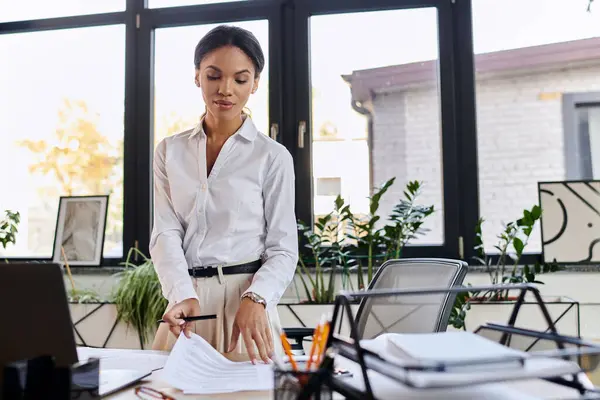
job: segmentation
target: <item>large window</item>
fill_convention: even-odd
[[[202,25],[181,27],[156,29],[155,38],[155,108],[154,116],[155,120],[154,143],[157,144],[162,138],[194,127],[198,122],[205,109],[201,91],[194,83],[194,49],[200,39],[213,28],[218,25]],[[251,116],[258,129],[267,135],[269,124],[269,60],[268,21],[264,20],[233,23],[232,24],[249,30],[257,37],[265,54],[265,67],[260,78],[259,89],[249,99],[247,106]]]
[[[582,1],[546,0],[542,4],[536,0],[473,0],[473,29],[476,76],[480,216],[484,219],[483,233],[486,252],[492,253],[496,251],[494,247],[505,223],[519,218],[524,210],[538,204],[537,181],[557,181],[567,179],[566,144],[561,106],[564,93],[600,91],[600,12],[587,12]],[[531,237],[527,251],[536,253],[541,251],[541,237],[538,225]]]
[[[9,209],[22,213],[16,245],[0,251],[2,257],[14,256],[36,258],[51,257],[60,196],[110,194],[104,256],[121,258],[122,254],[123,210],[123,179],[125,27],[121,25],[99,27],[0,35],[0,56],[2,66],[0,76],[0,146],[3,166],[0,170],[0,212]]]
[[[148,7],[151,8],[177,7],[182,6],[197,5],[206,4],[225,3],[239,1],[248,1],[246,0],[148,0]]]
[[[374,189],[395,177],[395,183],[382,198],[379,214],[384,221],[401,197],[408,181],[417,180],[424,182],[423,191],[418,201],[435,207],[436,212],[424,223],[428,233],[410,242],[414,244],[440,245],[444,243],[444,214],[441,145],[440,101],[438,65],[438,14],[435,8],[400,10],[314,16],[310,18],[310,75],[312,86],[312,168],[315,181],[335,175],[348,184],[341,187],[342,195],[355,215],[366,215],[369,211],[369,197]],[[318,184],[314,200],[314,215],[318,216],[330,212],[334,205],[331,196],[320,196]],[[382,27],[393,27],[394,35],[382,35]]]
[[[125,0],[103,0],[99,1],[83,0],[61,0],[57,1],[39,0],[0,0],[0,22],[28,20],[48,18],[111,12],[121,11],[125,10]]]
[[[0,213],[6,209],[19,211],[22,217],[16,244],[0,250],[0,258],[48,259],[51,255],[60,196],[110,194],[103,264],[116,264],[134,245],[147,255],[152,226],[152,152],[161,139],[196,126],[205,109],[201,91],[194,83],[194,49],[200,39],[212,28],[225,22],[252,30],[263,47],[266,63],[257,92],[251,96],[247,106],[258,129],[287,147],[294,158],[296,182],[296,217],[306,222],[333,210],[335,197],[340,194],[359,218],[369,213],[369,197],[390,178],[396,181],[381,200],[377,213],[383,223],[403,196],[407,182],[420,181],[424,185],[416,202],[436,208],[423,227],[425,234],[412,241],[404,256],[462,256],[461,244],[473,228],[465,215],[475,218],[476,208],[462,205],[476,201],[475,176],[468,177],[472,191],[466,196],[461,174],[475,161],[472,91],[469,87],[470,51],[457,51],[471,40],[463,21],[468,19],[468,3],[449,0],[374,0],[370,1],[318,0],[116,0],[96,1],[74,0],[56,2],[0,0],[0,147],[4,152],[4,168],[0,170]],[[477,11],[475,16],[476,40],[490,40],[489,47],[476,46],[477,52],[519,47],[505,39],[517,29],[476,22],[503,14]],[[494,151],[480,155],[483,198],[500,183],[485,176],[494,167]],[[497,125],[479,110],[480,135],[494,136]],[[539,99],[549,104],[560,90],[543,85]],[[589,131],[595,131],[595,113],[578,110]],[[506,205],[481,202],[484,217],[494,216],[495,209]],[[468,149],[460,135],[470,138],[473,148]],[[536,111],[529,104],[522,108],[527,115]],[[582,88],[569,88],[569,93],[580,93]],[[506,113],[501,121],[508,121],[513,115]],[[480,148],[491,146],[482,138]],[[535,7],[536,12],[547,13],[543,7]],[[547,126],[547,120],[530,126]]]

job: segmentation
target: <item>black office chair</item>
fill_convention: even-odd
[[[362,298],[355,319],[357,323],[358,337],[362,339],[372,339],[383,333],[425,333],[446,331],[451,311],[457,294],[449,293],[413,296],[397,296],[381,298]],[[468,263],[459,260],[433,258],[391,259],[381,265],[367,289],[404,289],[428,287],[450,287],[462,285],[468,269]],[[313,335],[314,328],[302,327],[284,328],[285,335],[293,341],[292,349],[296,353],[303,353],[303,342]]]

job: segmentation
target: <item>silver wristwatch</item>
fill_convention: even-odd
[[[241,301],[245,298],[249,298],[250,299],[254,302],[263,305],[266,309],[266,301],[264,298],[257,294],[253,292],[246,292],[248,293],[244,293],[241,297]]]

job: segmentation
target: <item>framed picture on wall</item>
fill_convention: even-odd
[[[539,200],[542,211],[541,221],[542,249],[543,258],[546,263],[554,260],[561,264],[594,264],[600,262],[600,181],[595,180],[539,182],[538,187]]]
[[[52,260],[56,263],[63,264],[67,261],[70,266],[99,266],[102,261],[108,203],[108,195],[99,195],[97,196],[64,196],[60,198],[55,235]]]

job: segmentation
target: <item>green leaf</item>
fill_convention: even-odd
[[[517,254],[518,258],[519,257],[522,255],[524,248],[524,244],[522,240],[516,237],[513,240],[513,245]]]
[[[534,221],[538,220],[541,218],[542,210],[540,206],[538,205],[534,205],[531,211],[531,216]]]

